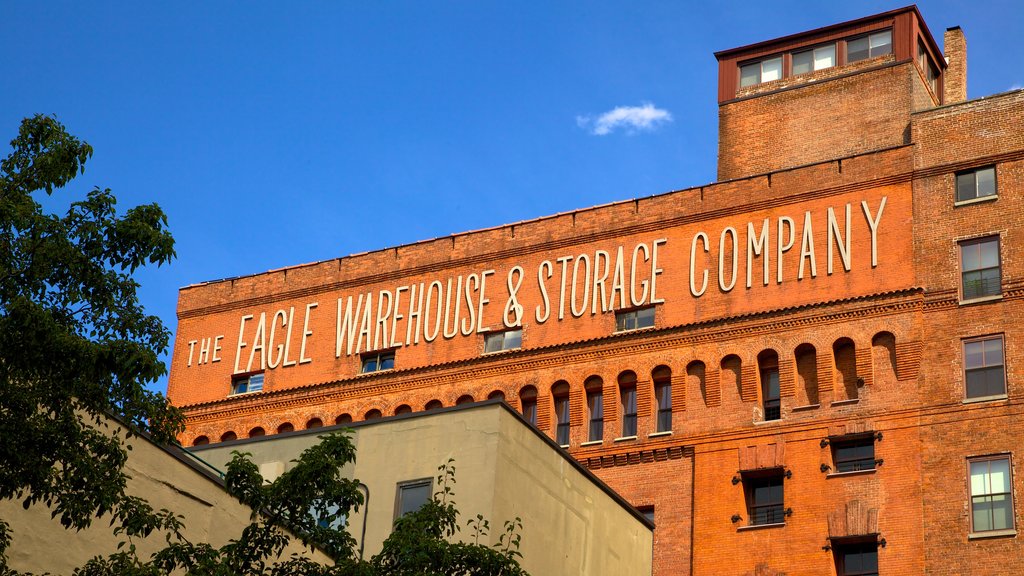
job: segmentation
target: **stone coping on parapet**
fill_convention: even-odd
[[[178,318],[185,318],[228,309],[337,290],[460,266],[547,251],[721,217],[802,202],[831,195],[908,182],[912,179],[912,145],[901,145],[771,172],[595,206],[519,222],[446,236],[332,259],[286,267],[260,273],[198,283],[180,288]]]

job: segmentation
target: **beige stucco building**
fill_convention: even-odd
[[[426,412],[419,412],[349,424],[358,459],[341,472],[363,483],[369,496],[367,505],[347,520],[349,532],[358,540],[366,558],[379,552],[404,501],[438,490],[438,467],[452,459],[455,467],[454,499],[461,514],[462,538],[471,536],[463,523],[480,513],[491,522],[491,541],[497,541],[503,522],[518,517],[522,519],[521,566],[533,575],[562,574],[613,575],[620,576],[652,574],[652,523],[504,403],[494,400]],[[190,448],[196,455],[218,467],[226,465],[235,450],[250,452],[266,478],[272,479],[284,472],[304,449],[316,443],[322,434],[343,428],[332,426]]]

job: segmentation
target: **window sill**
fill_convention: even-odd
[[[244,396],[248,395],[257,394],[263,391],[262,389],[260,390],[254,390],[242,392],[234,393],[229,393],[228,398]]]
[[[778,528],[785,527],[786,523],[774,523],[757,525],[753,525],[741,526],[737,528],[737,532],[765,529]]]
[[[517,348],[511,348],[491,351],[489,352],[486,351],[481,353],[481,356],[489,356],[518,351],[523,348],[519,347]]]
[[[615,438],[613,441],[615,443],[627,441],[632,441],[637,439],[637,435],[630,435],[632,436],[627,436]]]
[[[1017,531],[1013,529],[1007,530],[997,530],[982,532],[968,533],[968,539],[971,540],[1004,537],[1014,537],[1017,535]]]
[[[360,372],[357,376],[367,376],[391,372],[395,370],[395,368],[389,368],[387,369],[377,370],[364,372]]]
[[[559,447],[563,449],[568,450],[570,449],[570,445],[569,444],[565,444],[563,445],[559,445]]]
[[[831,402],[830,406],[834,407],[858,404],[860,399],[856,398],[854,399],[850,399]]]
[[[636,328],[620,330],[613,331],[612,335],[616,335],[632,333],[638,332],[646,330],[652,330],[656,328],[655,326],[648,326],[644,327]]]
[[[808,411],[820,408],[820,404],[811,404],[809,405],[794,407],[792,410],[792,412]]]
[[[599,445],[603,444],[603,440],[595,440],[593,441],[589,441],[581,443],[580,446],[581,448],[584,447]]]
[[[992,195],[964,200],[954,202],[954,207],[969,205],[979,203],[993,201],[998,199],[998,194],[992,194]]]
[[[871,475],[877,472],[877,468],[873,469],[863,470],[844,472],[835,472],[826,474],[826,479],[830,478],[841,477],[845,477],[867,475]]]
[[[967,300],[960,300],[958,304],[961,306],[979,304],[989,302],[1002,300],[1003,296],[1000,292],[1000,294],[975,298]]]
[[[648,434],[648,438],[654,438],[668,436],[672,435],[674,433],[670,430],[666,431],[664,431],[652,433]]]
[[[763,425],[778,424],[783,422],[783,419],[779,418],[780,419],[769,420],[755,421],[752,423],[756,426]]]
[[[1008,399],[1008,394],[998,394],[1000,395],[982,396],[978,397],[966,398],[962,401],[963,404],[967,404],[985,402],[1004,400]]]

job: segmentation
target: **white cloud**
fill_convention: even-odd
[[[1023,88],[1024,88],[1024,86],[1020,83],[1016,83],[1011,86],[1010,85],[1009,91],[1019,90]]]
[[[643,103],[643,106],[623,106],[617,107],[596,117],[588,116],[578,116],[576,120],[579,127],[588,130],[595,135],[606,135],[622,127],[629,133],[640,131],[653,131],[661,125],[672,121],[672,114],[666,110],[657,108],[652,103]]]

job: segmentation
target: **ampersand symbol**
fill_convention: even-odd
[[[522,283],[524,276],[524,270],[518,265],[510,269],[507,278],[507,285],[509,293],[509,297],[504,310],[504,323],[506,328],[512,328],[521,326],[522,318],[524,309],[517,299],[517,293]],[[509,318],[514,315],[514,320],[510,322]],[[515,280],[512,278],[516,276]]]

